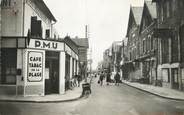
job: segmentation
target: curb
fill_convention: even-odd
[[[82,96],[77,97],[72,99],[64,100],[52,100],[46,101],[48,100],[44,101],[40,101],[28,100],[30,101],[26,100],[0,100],[0,102],[11,102],[24,103],[56,103],[67,102],[76,101],[82,98]]]
[[[184,101],[184,99],[175,98],[163,96],[164,95],[160,95],[156,93],[153,93],[153,92],[142,89],[135,86],[130,85],[126,83],[123,82],[121,83],[131,87],[139,90],[153,95],[163,98],[177,101]]]

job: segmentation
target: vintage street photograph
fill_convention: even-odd
[[[184,115],[184,0],[0,0],[0,115]]]

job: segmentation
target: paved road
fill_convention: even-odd
[[[113,86],[115,85],[107,86],[105,85],[101,87],[94,80],[92,87],[92,94],[90,97],[86,99],[84,98],[77,101],[62,103],[7,103],[1,102],[0,105],[0,113],[3,115],[184,115],[184,102],[168,100],[143,92],[128,86],[122,84],[119,86]]]

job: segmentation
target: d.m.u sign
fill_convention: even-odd
[[[40,49],[51,50],[64,51],[64,43],[62,42],[51,41],[45,40],[34,39],[30,39],[30,42],[28,48]]]

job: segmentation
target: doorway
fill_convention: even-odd
[[[172,78],[173,82],[172,81],[173,84],[172,85],[173,89],[179,89],[179,79],[178,72],[178,68],[172,68],[171,70],[172,74]]]
[[[45,65],[47,77],[45,79],[45,94],[56,94],[54,93],[58,94],[59,92],[59,52],[56,52],[46,51],[46,58]]]

